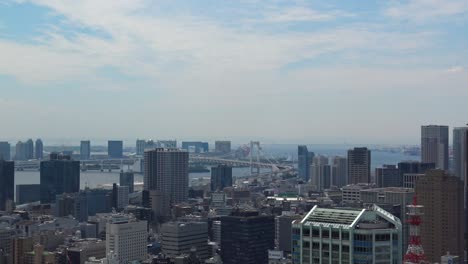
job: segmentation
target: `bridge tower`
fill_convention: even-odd
[[[258,163],[260,163],[260,155],[261,149],[260,142],[258,141],[251,141],[250,144],[250,163],[251,175],[255,174],[254,173],[254,168],[256,167],[257,171],[256,174],[259,175],[260,173],[260,166],[254,166],[253,164],[254,156],[254,149],[256,146],[256,153],[255,151],[256,161]]]

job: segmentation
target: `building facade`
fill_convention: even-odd
[[[80,160],[89,160],[91,157],[91,144],[89,140],[85,140],[80,142]]]
[[[232,172],[232,167],[225,165],[219,165],[215,167],[211,167],[211,191],[217,191],[217,190],[221,191],[226,187],[231,187],[233,183]]]
[[[448,170],[449,164],[449,154],[448,150],[449,144],[449,130],[448,126],[430,125],[426,126],[421,126],[421,161],[428,163],[435,163],[436,168],[446,170]]]
[[[35,159],[40,160],[44,159],[43,158],[43,143],[41,139],[36,139],[35,144],[35,153],[34,155]]]
[[[112,159],[119,159],[123,157],[123,141],[119,140],[109,140],[108,143],[108,157]]]
[[[40,184],[26,184],[22,185],[16,185],[16,204],[22,204],[40,201]]]
[[[207,259],[211,256],[210,252],[210,248],[208,244],[208,222],[192,221],[190,222],[170,222],[166,223],[161,226],[161,246],[162,252],[172,258],[185,254],[189,254],[193,249],[198,257],[203,260]]]
[[[7,161],[0,159],[0,211],[4,211],[6,209],[6,205],[8,201],[14,201],[14,187],[15,189],[14,178],[15,173],[14,166],[14,162],[12,161]]]
[[[215,152],[220,153],[226,154],[231,152],[231,141],[215,141]]]
[[[465,135],[468,131],[468,127],[457,127],[453,129],[453,161],[454,175],[458,177],[463,181],[465,181],[467,176],[466,172],[467,168],[467,164],[465,162],[467,158],[467,153],[468,153],[466,148],[467,144],[466,140]]]
[[[298,176],[306,182],[310,181],[310,170],[311,162],[314,156],[314,153],[308,151],[307,146],[303,145],[299,145],[298,148]]]
[[[106,224],[106,255],[113,253],[120,263],[126,264],[135,261],[141,261],[146,260],[147,252],[147,221],[137,221],[126,216],[116,215]]]
[[[334,186],[341,187],[347,185],[347,159],[344,157],[337,156],[333,157],[331,162],[332,168],[332,185]]]
[[[128,189],[129,193],[133,193],[134,191],[134,173],[130,171],[126,172],[121,172],[120,174],[120,178],[119,185],[122,186],[128,186],[129,190]]]
[[[11,147],[9,143],[7,142],[0,142],[0,159],[7,160],[7,161],[11,160]]]
[[[371,174],[370,170],[371,162],[371,151],[364,147],[362,148],[355,148],[348,151],[348,184],[369,183],[371,182]]]
[[[190,152],[199,153],[204,153],[209,151],[209,143],[207,142],[200,142],[196,141],[198,142],[182,142],[182,149],[186,150]]]
[[[390,187],[400,187],[402,186],[402,182],[401,180],[399,171],[396,165],[384,165],[380,168],[376,168],[375,171],[376,183],[377,187],[381,188]]]

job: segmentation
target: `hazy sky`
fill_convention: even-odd
[[[239,141],[252,139],[303,143],[418,143],[421,124],[441,124],[459,126],[468,123],[468,0],[365,1],[361,0],[293,1],[239,0],[233,1],[125,0],[0,0],[0,109],[1,117],[0,138],[126,138],[231,139]]]

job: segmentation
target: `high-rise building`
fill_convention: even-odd
[[[258,212],[250,211],[238,212],[233,212],[231,216],[221,216],[221,254],[223,263],[228,264],[235,264],[239,263],[250,264],[264,264],[268,263],[268,249],[274,248],[275,224],[273,216],[260,216]]]
[[[302,179],[307,182],[310,180],[310,170],[311,162],[314,156],[314,153],[308,151],[307,146],[303,145],[299,145],[298,148],[298,176]]]
[[[442,256],[449,252],[454,255],[463,256],[465,247],[464,234],[465,230],[464,195],[464,190],[463,183],[458,177],[452,176],[442,170],[432,170],[427,172],[425,177],[418,178],[416,185],[416,191],[418,203],[423,206],[423,223],[421,227],[421,241],[427,257],[431,263],[438,262]]]
[[[80,142],[80,160],[89,160],[91,157],[91,145],[90,140],[84,140]]]
[[[33,250],[33,237],[17,237],[13,239],[12,247],[13,245],[13,264],[23,264],[24,262],[24,254]]]
[[[295,220],[293,223],[292,238],[292,255],[293,263],[304,264],[311,263],[401,263],[402,257],[402,249],[401,240],[402,234],[401,227],[401,223],[399,219],[376,205],[365,209],[340,209],[320,208],[316,206],[301,220]]]
[[[155,214],[158,213],[165,215],[155,215],[156,218],[165,219],[170,216],[170,209],[173,204],[184,202],[188,199],[188,152],[176,149],[155,148],[155,149],[145,151],[145,156],[144,160],[145,164],[144,177],[144,190],[153,191],[152,206],[155,210]]]
[[[56,216],[63,217],[71,215],[76,218],[80,222],[86,222],[88,219],[88,201],[85,192],[80,192],[78,193],[70,193],[60,194],[56,196]]]
[[[130,171],[126,172],[121,172],[120,174],[120,178],[119,185],[122,186],[128,186],[129,190],[129,193],[133,193],[134,191],[134,173]]]
[[[32,139],[28,139],[24,145],[26,158],[27,160],[34,159],[34,143]]]
[[[365,147],[360,148],[356,148],[348,150],[348,184],[367,183],[371,183],[371,175],[370,171],[371,161],[371,151]]]
[[[106,225],[106,254],[109,255],[114,253],[119,262],[117,263],[129,263],[133,261],[142,261],[146,259],[147,253],[147,221],[136,221],[135,219],[131,219],[127,216],[119,215],[114,215]]]
[[[328,164],[328,157],[327,157],[319,155],[313,157],[311,166],[310,171],[311,177],[310,175],[311,183],[311,184],[315,186],[317,190],[321,191],[325,189],[330,188],[331,184],[331,168]]]
[[[226,154],[231,152],[231,141],[215,141],[215,152],[220,153]]]
[[[468,151],[466,148],[467,144],[466,140],[465,135],[468,131],[468,127],[457,127],[453,129],[453,151],[454,171],[454,175],[458,177],[464,182],[467,176],[466,173],[466,168],[467,164],[465,162]]]
[[[6,205],[8,201],[14,201],[14,162],[12,161],[7,161],[0,159],[0,211],[4,211],[6,209]]]
[[[143,155],[146,148],[146,140],[142,139],[137,139],[136,142],[136,154],[139,155]]]
[[[21,141],[18,141],[15,147],[15,160],[26,160],[25,144]]]
[[[40,184],[27,184],[23,185],[16,185],[16,204],[22,204],[40,201]]]
[[[421,126],[421,158],[422,162],[431,163],[435,163],[437,169],[441,169],[448,170],[449,160],[449,154],[448,149],[449,143],[449,130],[448,126],[429,125],[427,126]]]
[[[291,252],[292,243],[291,245],[292,239],[291,235],[292,233],[292,222],[300,218],[300,215],[288,214],[283,214],[283,215],[275,217],[275,244],[278,250],[289,253]]]
[[[185,254],[189,254],[193,248],[198,257],[203,260],[210,258],[210,248],[208,244],[208,222],[192,221],[185,222],[170,222],[166,223],[161,226],[161,249],[164,254],[172,258]]]
[[[332,185],[339,187],[344,187],[347,183],[347,158],[343,157],[336,156],[332,158]]]
[[[418,174],[423,174],[427,171],[433,169],[435,169],[435,163],[427,163],[416,161],[403,161],[398,163],[399,176],[402,182],[402,186],[406,188],[410,188],[414,188],[414,184],[413,187],[410,186],[414,181],[411,183],[404,180],[410,180],[414,178],[410,176],[406,177],[407,174],[415,175]]]
[[[217,191],[217,190],[221,191],[226,187],[231,187],[233,182],[232,177],[232,167],[225,165],[219,165],[216,167],[212,167],[211,170],[211,191]]]
[[[209,146],[208,142],[182,142],[182,149],[186,150],[190,152],[197,153],[204,153],[209,151]]]
[[[123,210],[129,203],[129,187],[127,186],[117,186],[116,191],[117,189],[116,197],[116,201],[117,201],[116,205],[116,209],[121,210]]]
[[[110,158],[114,158],[119,159],[123,157],[123,141],[119,140],[109,140],[108,143],[108,157]]]
[[[376,168],[375,170],[375,174],[377,187],[381,188],[390,187],[400,187],[402,186],[402,182],[400,177],[399,170],[396,165],[384,165],[380,168]]]
[[[55,201],[57,195],[64,193],[74,193],[79,192],[80,186],[80,162],[78,161],[71,160],[69,156],[53,153],[50,156],[50,160],[40,162],[40,175],[41,203],[51,203]]]
[[[10,147],[11,148],[10,144],[7,142],[0,142],[0,159],[7,160],[7,161],[11,159],[10,153],[11,153]]]
[[[35,146],[35,151],[34,155],[35,159],[42,160],[43,158],[43,143],[41,139],[36,139]]]

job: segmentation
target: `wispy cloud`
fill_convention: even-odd
[[[385,14],[390,17],[398,19],[401,19],[419,22],[425,22],[432,19],[445,18],[450,18],[451,16],[464,15],[468,14],[468,1],[464,0],[410,0],[403,2],[399,1],[391,2],[390,6],[385,10]]]

